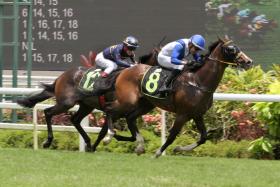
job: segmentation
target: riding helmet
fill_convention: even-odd
[[[196,34],[198,35],[194,35],[190,38],[190,42],[196,47],[202,50],[205,50],[205,40],[203,36]]]
[[[127,36],[123,42],[129,49],[133,49],[134,50],[139,47],[139,43],[137,39],[136,38],[132,36],[128,36],[128,38]]]

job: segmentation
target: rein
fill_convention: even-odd
[[[208,59],[219,62],[220,63],[222,63],[230,65],[237,66],[236,63],[229,62],[220,60],[216,58],[208,57]]]
[[[202,92],[213,93],[216,91],[214,90],[209,90],[205,88],[198,86],[200,85],[193,84],[190,82],[186,82],[185,84],[189,86],[195,87],[196,88],[202,91]],[[220,60],[219,59],[210,57],[211,56],[210,54],[207,58],[210,60],[225,64],[236,66],[238,65],[235,63],[226,61]],[[230,40],[226,42],[224,42],[223,46],[226,46],[232,43],[234,41]],[[239,52],[236,58],[239,58],[243,53],[244,52]]]

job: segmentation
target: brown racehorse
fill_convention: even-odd
[[[200,138],[197,142],[187,146],[180,147],[176,147],[175,151],[191,150],[206,142],[207,133],[205,125],[203,120],[203,116],[213,103],[213,94],[222,78],[225,68],[229,65],[237,66],[246,69],[252,66],[252,60],[241,51],[231,40],[227,39],[222,40],[220,39],[209,47],[209,51],[204,60],[205,64],[194,73],[184,71],[175,80],[173,86],[174,91],[165,99],[160,99],[152,98],[141,93],[141,81],[145,72],[150,68],[150,66],[141,64],[125,70],[121,72],[116,81],[116,93],[117,100],[109,106],[107,112],[113,115],[117,112],[125,112],[133,110],[143,110],[139,105],[140,101],[146,100],[146,102],[151,104],[143,107],[148,111],[154,107],[151,106],[156,106],[168,111],[176,113],[176,118],[166,142],[156,153],[155,157],[159,157],[166,148],[173,142],[183,126],[189,120],[193,119],[200,134]]]
[[[95,151],[98,144],[105,136],[107,134],[108,126],[104,125],[100,132],[95,144],[91,147],[91,141],[89,137],[80,124],[82,119],[90,113],[95,109],[104,110],[104,106],[100,103],[99,97],[95,96],[85,95],[78,89],[78,85],[83,75],[88,69],[90,67],[95,66],[95,64],[92,64],[92,56],[90,52],[89,59],[83,59],[88,67],[79,67],[68,70],[58,77],[53,84],[43,84],[44,90],[37,94],[20,99],[16,102],[22,106],[30,108],[34,107],[36,104],[52,97],[55,97],[56,104],[53,106],[44,110],[47,126],[48,134],[48,138],[43,144],[43,148],[48,148],[51,144],[53,140],[52,123],[51,121],[53,116],[66,112],[76,104],[80,106],[78,111],[71,116],[71,121],[83,138],[86,144],[86,151]],[[143,138],[139,132],[136,125],[136,119],[135,117],[147,112],[145,108],[142,110],[137,110],[136,112],[133,110],[126,113],[116,113],[112,117],[113,121],[114,121],[122,117],[125,117],[127,121],[129,130],[131,131],[132,135],[131,137],[126,137],[120,136],[115,134],[114,137],[119,141],[136,141],[137,139],[138,145],[135,150],[138,155],[144,152],[144,142]],[[153,50],[152,52],[142,58],[140,57],[141,62],[149,64],[154,62],[154,58],[156,50]],[[114,92],[109,93],[105,94],[106,102],[110,102],[114,101]],[[141,105],[147,106],[152,105],[144,100],[139,102],[141,107]]]

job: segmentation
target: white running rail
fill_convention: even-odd
[[[262,102],[280,102],[280,95],[276,95],[254,94],[232,94],[214,93],[214,100],[227,101],[239,101]],[[0,128],[10,129],[33,130],[34,136],[34,149],[38,149],[38,136],[37,131],[46,130],[46,125],[37,124],[37,110],[41,110],[52,105],[37,104],[33,109],[33,124],[22,124],[4,123],[0,122]],[[35,88],[0,88],[0,95],[26,95],[40,92],[43,89]],[[100,128],[92,127],[88,127],[88,118],[85,118],[82,122],[83,127],[87,133],[96,133],[100,131]],[[165,131],[166,127],[165,120],[165,112],[162,112],[162,135],[161,139],[163,144],[166,140],[166,136]],[[53,126],[53,131],[76,131],[73,126]],[[23,108],[15,103],[4,103],[0,103],[0,108],[22,109]],[[80,140],[80,151],[84,151],[85,146],[84,141]],[[76,106],[71,109],[73,110],[77,110],[79,106]]]

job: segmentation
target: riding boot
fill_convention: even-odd
[[[173,69],[170,75],[167,77],[165,85],[162,86],[159,90],[160,93],[166,93],[171,91],[172,90],[172,86],[171,83],[174,78],[181,72],[181,70],[175,69]]]

